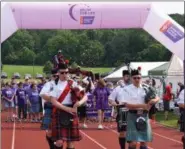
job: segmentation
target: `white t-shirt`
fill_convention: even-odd
[[[51,96],[58,99],[63,92],[67,85],[68,81],[61,81],[59,80],[57,85],[54,86],[54,90],[50,93],[50,97]],[[62,103],[63,104],[69,105],[72,104],[71,95],[70,91],[66,96]],[[76,87],[81,89],[79,90],[83,90],[83,88],[76,83],[78,82],[73,81],[72,88]]]
[[[56,83],[52,80],[53,81],[50,81],[45,84],[44,85],[41,91],[40,92],[39,96],[40,94],[40,96],[44,95],[44,94],[49,96],[52,91],[53,91],[55,84]],[[42,107],[44,107],[44,103],[46,102],[42,97]],[[44,110],[43,111],[44,113]]]
[[[184,89],[180,92],[179,97],[179,101],[176,103],[180,104],[184,104]]]
[[[129,85],[123,88],[123,91],[121,92],[119,97],[122,97],[119,99],[118,100],[122,102],[126,102],[130,104],[144,104],[145,102],[145,98],[146,94],[144,89],[143,89],[142,85],[139,87],[138,88],[132,84],[130,85]]]
[[[126,85],[123,83],[122,83],[121,87],[120,85],[115,88],[111,93],[109,96],[109,100],[115,101],[116,100],[121,101],[123,95],[122,94],[123,90]]]

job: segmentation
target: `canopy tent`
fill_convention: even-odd
[[[173,85],[173,91],[175,94],[178,87],[178,82],[184,83],[184,79],[183,72],[184,74],[183,65],[182,59],[181,61],[177,56],[173,55],[171,58],[170,62],[153,69],[149,71],[149,75],[153,77],[159,76],[163,76],[165,77],[165,81],[167,85],[170,81]]]
[[[130,68],[133,69],[138,69],[136,68],[141,67],[141,73],[143,77],[148,77],[149,75],[148,76],[148,71],[152,69],[165,64],[169,62],[131,62],[130,64]],[[128,69],[127,66],[124,66],[120,67],[120,68],[104,78],[107,80],[112,81],[116,81],[122,78],[122,72],[123,70],[127,70]]]
[[[149,75],[150,76],[163,76],[167,74],[167,70],[169,66],[169,63],[166,63],[162,65],[151,70],[150,69],[148,73]]]
[[[173,53],[174,53],[182,60],[184,60],[184,29],[177,23],[166,14],[159,11],[152,3],[140,2],[78,2],[4,2],[1,6],[1,43],[19,29],[94,29],[127,28],[142,28],[150,34],[157,40],[160,42]]]

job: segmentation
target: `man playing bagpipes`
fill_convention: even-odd
[[[140,142],[140,149],[148,149],[147,144],[147,142],[151,142],[152,140],[152,132],[148,114],[148,112],[151,106],[159,101],[159,99],[156,95],[152,88],[146,85],[142,85],[141,82],[141,75],[140,70],[132,70],[131,73],[132,84],[125,87],[124,87],[122,95],[122,104],[123,104],[129,109],[127,117],[127,128],[126,139],[128,143],[129,141],[129,149],[136,149],[136,146],[137,142]]]
[[[53,90],[50,95],[50,101],[53,105],[54,106],[52,114],[51,130],[52,136],[52,140],[55,141],[55,145],[58,147],[62,148],[63,142],[67,142],[67,149],[74,149],[74,141],[79,141],[82,139],[80,134],[79,131],[79,123],[77,113],[77,108],[87,101],[87,97],[85,93],[85,92],[81,86],[77,85],[77,83],[72,80],[69,79],[69,70],[67,65],[62,63],[58,65],[58,71],[59,77],[57,85],[55,85]]]
[[[126,129],[127,123],[126,125],[127,118],[126,120],[127,110],[128,112],[127,108],[124,108],[121,104],[120,106],[120,101],[122,98],[122,92],[124,87],[128,85],[129,85],[130,80],[129,71],[127,70],[123,70],[122,74],[123,78],[123,82],[113,90],[114,91],[110,94],[109,98],[109,102],[111,105],[116,107],[117,109],[117,113],[118,113],[116,118],[117,124],[117,129],[119,133],[119,139],[120,149],[125,149],[126,147],[126,138],[125,140],[126,134]]]

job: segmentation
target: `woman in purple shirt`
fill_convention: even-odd
[[[4,105],[7,110],[8,110],[8,114],[7,121],[13,121],[13,117],[12,117],[14,113],[13,107],[14,109],[14,103],[13,99],[15,95],[14,91],[11,89],[11,85],[7,82],[4,90],[2,90],[2,97],[4,101]]]
[[[106,82],[105,84],[104,80],[100,79],[98,82],[97,87],[95,89],[93,94],[94,94],[96,101],[96,108],[98,111],[98,118],[99,122],[98,129],[103,129],[103,125],[101,124],[103,124],[104,116],[104,112],[108,107],[108,96],[110,95],[110,91],[109,90],[106,86]]]
[[[21,81],[18,85],[19,88],[18,88],[16,92],[16,96],[18,108],[18,116],[19,120],[23,119],[26,120],[27,114],[27,109],[26,111],[27,107],[27,103],[26,92],[24,88],[23,89],[23,84]],[[21,117],[22,114],[22,119]]]
[[[39,92],[37,88],[37,86],[34,82],[32,85],[31,83],[30,89],[28,93],[28,97],[31,105],[31,110],[32,118],[33,116],[32,122],[39,122],[39,113],[40,109],[39,98]]]

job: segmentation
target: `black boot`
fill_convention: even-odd
[[[120,147],[121,149],[125,149],[125,145],[126,139],[124,138],[119,137],[119,141]]]
[[[140,146],[140,149],[148,149],[148,147],[146,146]]]
[[[55,149],[55,147],[54,143],[50,137],[46,136],[46,139],[50,148],[51,149]]]
[[[55,146],[55,148],[53,149],[63,149],[63,146],[59,147]]]

